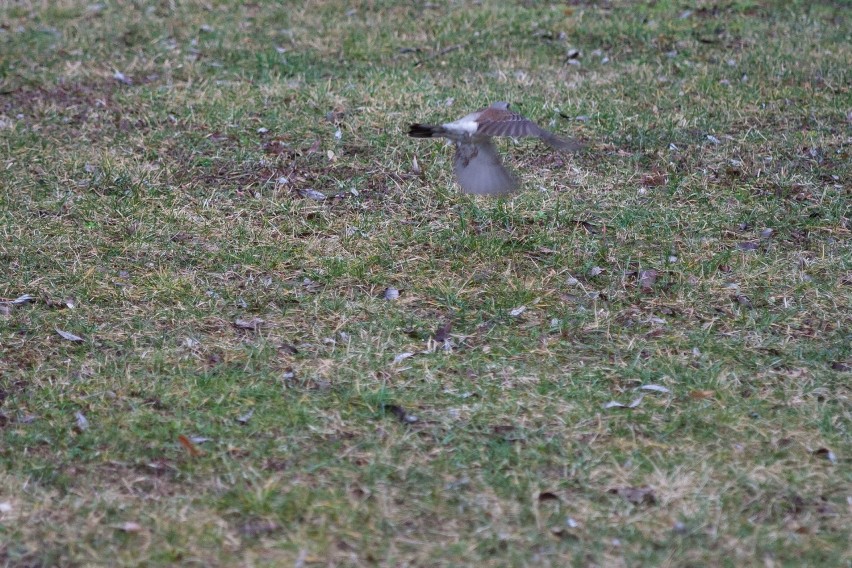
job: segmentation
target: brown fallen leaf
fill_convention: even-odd
[[[177,437],[179,442],[191,456],[196,457],[203,455],[203,452],[199,449],[193,443],[189,438],[182,434]]]
[[[694,390],[689,393],[690,398],[697,400],[705,399],[709,398],[713,398],[715,393],[713,390]]]
[[[646,174],[642,176],[641,184],[645,187],[656,187],[664,185],[667,181],[666,175],[658,172]]]

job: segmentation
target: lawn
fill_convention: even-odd
[[[64,0],[0,3],[0,563],[4,566],[849,566],[852,495],[852,209],[852,5],[841,1],[553,2],[528,1],[90,2]],[[499,139],[499,150],[520,178],[523,190],[506,200],[463,195],[452,179],[453,148],[405,135],[411,122],[445,123],[501,99],[554,133],[586,142],[584,152],[565,155],[531,139]]]

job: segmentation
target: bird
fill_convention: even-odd
[[[509,109],[510,103],[499,101],[453,122],[440,125],[411,124],[407,135],[416,138],[447,138],[455,144],[454,172],[463,192],[468,194],[501,196],[514,192],[518,187],[518,179],[503,166],[501,158],[491,140],[493,136],[524,137],[537,137],[554,149],[575,152],[581,150],[584,144],[572,139],[563,139],[540,127],[536,123]]]

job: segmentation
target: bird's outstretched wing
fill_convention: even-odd
[[[578,151],[583,148],[583,144],[573,139],[563,139],[542,128],[532,121],[519,114],[507,110],[491,108],[483,109],[477,120],[478,124],[477,135],[490,136],[529,137],[537,137],[550,146],[556,149],[566,151]]]
[[[454,170],[460,185],[465,193],[480,195],[504,195],[515,191],[518,186],[517,178],[506,170],[493,144],[486,138],[475,138],[465,142],[457,143],[454,165]]]

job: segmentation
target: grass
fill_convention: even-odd
[[[852,326],[850,7],[843,2],[550,3],[349,3],[330,1],[308,3],[11,3],[0,8],[0,262],[0,505],[0,559],[5,566],[149,565],[260,566],[358,565],[849,566],[851,330]],[[524,192],[502,201],[462,196],[451,178],[451,149],[404,135],[409,123],[451,120],[496,100],[508,100],[547,128],[588,141],[588,152],[565,157],[527,140],[499,144],[523,180]],[[635,409],[604,408],[609,401],[630,402],[645,394]],[[402,291],[396,301],[383,298],[388,286]],[[659,384],[669,393],[636,389]]]

